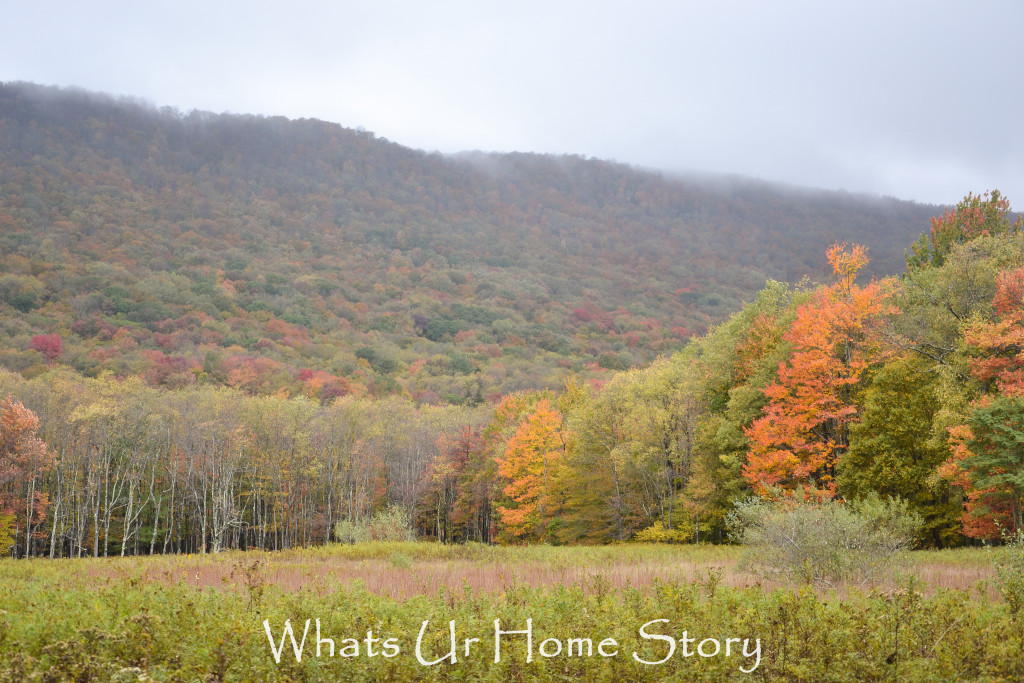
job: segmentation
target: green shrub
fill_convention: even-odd
[[[415,541],[415,534],[409,524],[405,511],[400,506],[392,506],[373,515],[369,521],[359,522],[351,520],[342,520],[335,525],[335,537],[337,541],[350,544],[371,541]]]
[[[336,523],[335,528],[335,540],[342,543],[353,544],[370,540],[368,524],[357,522],[350,519],[345,519]]]
[[[995,562],[998,588],[1008,607],[1012,618],[1015,622],[1024,607],[1024,530],[1018,529],[1012,534],[1004,534],[1005,545],[995,551],[996,555]]]
[[[852,503],[802,501],[803,493],[798,491],[795,497],[773,502],[755,499],[739,504],[729,518],[734,538],[746,548],[741,565],[765,577],[778,578],[793,583],[832,587],[847,581],[863,586],[881,580],[900,568],[923,520],[900,499],[883,500],[876,494]]]
[[[392,565],[393,566],[400,569],[406,569],[412,566],[413,560],[409,555],[398,551],[394,551],[389,556],[389,560]]]

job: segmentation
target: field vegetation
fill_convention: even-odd
[[[215,555],[0,562],[0,648],[4,680],[477,680],[834,680],[1010,680],[1024,669],[1024,636],[993,563],[993,551],[967,549],[913,553],[907,575],[870,588],[845,586],[830,590],[782,585],[737,569],[739,547],[629,544],[603,547],[547,547],[505,548],[475,544],[452,546],[427,543],[371,542],[274,552],[226,552]],[[298,663],[288,641],[278,664],[262,623],[266,619],[279,639],[286,619],[301,629],[306,619],[320,619],[322,637],[363,639],[369,629],[379,638],[395,638],[401,652],[394,658],[355,656],[315,657],[315,646],[307,642]],[[631,654],[656,662],[668,653],[666,642],[640,638],[639,627],[659,618],[657,633],[681,637],[761,639],[760,661],[750,674],[753,658],[682,656],[681,650],[662,664],[641,664]],[[619,655],[610,657],[540,657],[536,648],[543,639],[571,637],[616,638]],[[448,651],[448,621],[455,620],[460,637],[481,637],[480,651],[429,667],[415,658],[415,643],[424,619],[430,622],[423,640],[424,659],[435,660]],[[533,660],[527,663],[524,636],[504,637],[501,662],[494,663],[493,635],[495,618],[508,630],[534,628]]]

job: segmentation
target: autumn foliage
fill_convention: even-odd
[[[333,541],[338,523],[362,525],[384,510],[422,537],[449,541],[603,543],[637,539],[726,542],[726,520],[739,500],[800,489],[818,498],[900,497],[923,515],[931,545],[950,545],[1021,526],[1024,460],[1014,445],[1024,407],[1024,225],[998,191],[968,196],[949,211],[900,201],[791,197],[762,186],[729,192],[591,159],[515,154],[450,158],[425,154],[325,122],[161,112],[102,97],[0,83],[0,392],[4,431],[0,462],[0,535],[26,556],[216,551],[225,548],[282,548]],[[835,234],[855,235],[873,247],[870,265],[865,246],[827,245]],[[856,283],[903,267],[903,278]],[[902,260],[905,239],[927,228]]]
[[[867,262],[866,250],[859,246],[834,245],[827,253],[837,281],[816,293],[812,301],[798,309],[796,319],[784,339],[794,347],[787,363],[779,364],[778,380],[763,391],[769,400],[762,417],[754,421],[746,433],[751,447],[743,473],[755,490],[765,491],[773,487],[792,488],[800,484],[834,494],[836,465],[849,444],[849,426],[858,415],[857,388],[865,371],[873,364],[882,360],[885,353],[880,335],[881,317],[892,311],[889,285],[873,282],[862,288],[853,283],[856,274]]]
[[[965,342],[972,351],[971,370],[976,378],[987,385],[992,384],[999,393],[1008,396],[1024,396],[1024,267],[999,273],[996,280],[996,293],[992,303],[995,317],[992,322],[975,322],[965,330]]]
[[[546,523],[554,517],[555,502],[552,498],[554,473],[565,448],[561,415],[548,399],[541,399],[533,410],[521,423],[506,448],[504,455],[498,462],[498,474],[508,482],[503,491],[508,500],[497,508],[502,523],[513,537],[524,540],[544,540],[547,535]]]
[[[971,354],[970,367],[972,373],[986,391],[971,404],[971,411],[966,422],[949,428],[952,456],[939,471],[964,490],[966,499],[963,517],[964,534],[976,538],[997,539],[1002,534],[1021,528],[1024,523],[1024,384],[1024,267],[1000,272],[996,279],[996,291],[993,301],[994,321],[973,321],[965,331],[965,342]]]
[[[40,476],[52,465],[52,457],[45,444],[37,435],[40,425],[38,417],[9,395],[0,405],[0,518],[6,517],[8,528],[12,521],[27,535],[32,534],[35,528],[45,520],[47,497],[40,484]]]
[[[48,362],[52,363],[60,356],[63,351],[63,347],[61,337],[55,334],[43,334],[34,336],[31,340],[29,347],[42,353]]]

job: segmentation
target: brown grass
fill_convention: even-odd
[[[76,580],[91,585],[127,580],[145,582],[184,583],[199,589],[214,588],[245,591],[246,581],[263,583],[288,591],[306,588],[321,592],[358,587],[399,600],[442,591],[457,595],[467,587],[475,593],[503,593],[514,586],[549,587],[557,585],[578,586],[587,592],[602,588],[648,587],[656,581],[706,581],[713,575],[725,586],[774,588],[780,585],[737,569],[740,551],[733,547],[616,546],[605,548],[492,548],[460,549],[420,543],[367,546],[337,546],[317,549],[270,552],[229,552],[217,555],[202,555],[55,561],[68,569],[57,573],[64,580]],[[940,589],[982,590],[990,599],[999,599],[993,584],[995,575],[990,558],[980,549],[913,553],[910,572],[921,582],[921,591],[929,595]],[[878,587],[884,590],[895,587],[895,583]],[[840,587],[839,594],[847,593],[847,587]]]

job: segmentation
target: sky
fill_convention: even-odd
[[[276,1],[0,0],[0,80],[79,87],[180,109],[321,119],[364,129],[408,147],[451,153],[468,150],[576,154],[662,170],[735,174],[788,184],[890,196],[927,203],[954,204],[967,194],[999,188],[1017,210],[1024,207],[1024,0],[860,0],[842,3],[817,0],[590,1],[558,0]]]

